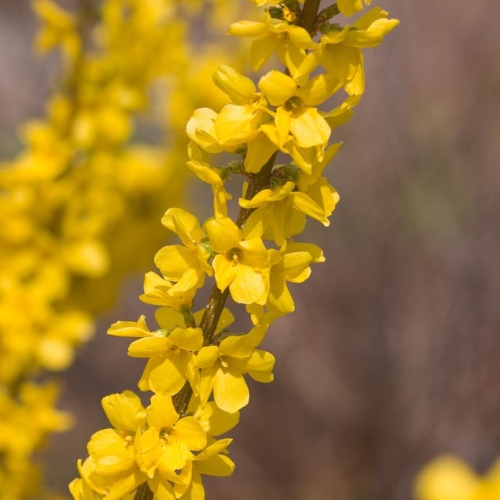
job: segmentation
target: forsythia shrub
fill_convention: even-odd
[[[110,327],[109,335],[135,338],[128,350],[129,356],[147,359],[138,389],[154,393],[145,407],[138,396],[130,391],[105,397],[101,403],[111,426],[92,435],[88,447],[88,457],[77,465],[81,476],[69,485],[74,499],[120,499],[201,500],[205,497],[202,475],[229,476],[235,467],[227,452],[231,438],[219,438],[237,424],[240,410],[250,402],[247,376],[263,384],[273,381],[274,355],[259,348],[272,322],[295,309],[288,284],[305,282],[311,272],[311,264],[325,261],[320,247],[292,239],[304,231],[307,216],[326,225],[340,197],[322,173],[341,145],[330,144],[331,132],[349,119],[365,88],[362,49],[375,47],[399,22],[388,18],[388,13],[376,6],[354,21],[333,22],[339,13],[347,17],[363,10],[369,0],[342,0],[318,13],[320,0],[252,1],[256,6],[264,8],[261,21],[239,21],[230,26],[229,35],[251,39],[250,62],[253,70],[260,70],[274,54],[284,67],[266,72],[256,83],[229,66],[221,66],[214,75],[214,82],[232,101],[218,112],[206,107],[197,109],[187,124],[189,167],[199,179],[211,186],[214,195],[213,216],[201,224],[193,214],[178,208],[168,209],[161,222],[181,243],[160,248],[154,260],[161,273],[146,273],[142,302],[157,306],[153,328],[142,315],[137,321],[119,321]],[[233,315],[225,306],[229,295],[235,303],[244,305],[253,326],[248,333],[231,330]],[[228,216],[228,181],[237,177],[244,179],[238,216],[234,220]],[[194,313],[196,293],[209,278],[215,280],[207,305]],[[329,98],[340,92],[347,94],[342,103],[331,109]]]
[[[59,390],[57,384],[42,375],[66,369],[72,363],[76,348],[92,337],[94,315],[111,307],[123,275],[147,267],[151,255],[165,238],[155,227],[166,206],[178,203],[186,177],[178,165],[184,163],[187,140],[184,133],[187,110],[196,106],[201,98],[219,108],[228,101],[216,87],[205,84],[201,93],[200,84],[214,68],[214,60],[224,53],[225,47],[195,46],[189,38],[189,21],[208,1],[179,2],[175,0],[82,0],[76,12],[65,11],[54,0],[34,0],[33,7],[43,24],[35,45],[43,53],[56,49],[62,57],[61,83],[48,102],[45,118],[24,124],[20,134],[25,147],[13,161],[2,163],[0,170],[0,355],[0,499],[43,498],[39,468],[33,462],[33,454],[42,448],[50,433],[64,431],[72,424],[70,415],[55,409]],[[158,146],[145,145],[134,135],[137,114],[145,114],[152,107],[158,110],[153,118],[164,129],[165,143]],[[229,0],[217,0],[211,8],[215,26]]]

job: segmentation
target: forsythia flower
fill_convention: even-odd
[[[204,225],[209,238],[211,247],[216,254],[213,264],[217,286],[223,291],[228,287],[232,297],[238,303],[247,304],[260,301],[266,286],[265,279],[261,270],[268,265],[268,253],[260,238],[244,239],[241,231],[231,219],[227,218],[211,219]]]
[[[173,245],[164,247],[155,255],[155,263],[165,278],[177,282],[167,292],[171,295],[180,295],[191,289],[203,286],[205,275],[212,276],[212,268],[208,263],[209,253],[202,242],[206,238],[197,219],[184,210],[174,208],[168,210],[162,220],[163,225],[177,234],[185,246]]]
[[[272,368],[275,362],[274,356],[266,351],[254,349],[259,345],[267,330],[267,324],[263,327],[254,327],[249,334],[229,337],[222,340],[219,346],[211,346],[203,347],[199,352],[195,362],[195,366],[202,369],[201,374],[199,392],[202,405],[206,402],[213,389],[215,403],[221,409],[230,413],[235,412],[247,405],[249,401],[249,391],[243,375],[247,373],[256,381],[268,383],[273,380]]]
[[[266,14],[264,23],[247,21],[242,21],[232,24],[229,29],[228,34],[235,36],[254,38],[250,51],[250,62],[253,69],[257,72],[273,53],[277,52],[279,58],[282,63],[288,67],[293,74],[296,65],[296,61],[301,61],[305,55],[307,49],[312,49],[316,46],[310,35],[305,29],[301,27],[283,20],[272,19],[269,13]]]
[[[106,496],[109,500],[118,500],[147,480],[146,476],[141,472],[135,458],[134,442],[147,420],[145,410],[137,396],[128,390],[121,394],[114,394],[103,398],[102,403],[105,414],[113,427],[99,431],[93,435],[88,445],[89,456],[82,466],[82,477],[95,491]]]
[[[197,289],[193,288],[181,294],[171,294],[170,291],[173,288],[174,284],[162,278],[155,273],[149,272],[145,274],[144,287],[144,293],[139,297],[143,302],[147,304],[172,307],[176,310],[186,307],[191,310],[192,303]]]
[[[203,342],[203,335],[200,328],[182,328],[175,325],[184,323],[183,316],[172,309],[165,308],[158,310],[157,315],[160,328],[154,332],[150,332],[142,315],[138,322],[126,322],[120,321],[111,326],[108,331],[109,335],[128,337],[141,337],[129,345],[128,354],[132,357],[145,358],[149,359],[139,383],[139,388],[144,391],[151,389],[156,393],[173,395],[180,391],[187,379],[193,388],[197,387],[198,380],[197,373],[192,366],[192,352],[201,349]]]
[[[304,243],[294,243],[292,242],[278,251],[271,250],[271,262],[269,284],[270,282],[269,293],[266,303],[266,306],[274,315],[279,316],[284,314],[293,312],[295,308],[293,299],[287,287],[287,282],[298,283],[304,282],[311,274],[310,264],[324,262],[325,260],[322,250],[315,245]]]
[[[319,50],[309,56],[319,62],[331,73],[338,77],[347,92],[351,95],[363,95],[365,83],[363,59],[361,49],[375,47],[381,43],[384,36],[394,29],[400,21],[387,19],[388,13],[377,7],[365,14],[351,25],[340,30],[334,27],[324,33],[319,46]]]

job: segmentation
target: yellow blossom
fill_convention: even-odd
[[[309,33],[304,28],[288,22],[271,18],[270,14],[266,13],[265,21],[263,23],[250,21],[242,21],[232,24],[229,29],[228,34],[235,36],[255,38],[253,39],[250,51],[250,62],[253,69],[257,72],[273,53],[277,52],[279,58],[282,63],[293,72],[293,68],[297,67],[303,59],[307,49],[312,49],[316,46]]]
[[[246,304],[259,301],[266,286],[262,271],[268,264],[268,256],[267,251],[260,238],[244,239],[241,231],[231,219],[227,218],[211,219],[204,225],[209,238],[212,250],[217,254],[213,261],[216,282],[219,289],[223,291],[228,287],[232,297],[236,302]]]
[[[311,274],[310,264],[324,262],[325,260],[322,250],[317,246],[312,244],[292,242],[278,250],[270,250],[272,264],[270,268],[269,289],[266,306],[274,315],[279,316],[284,314],[293,312],[295,308],[293,299],[288,289],[287,282],[298,283],[304,282]]]
[[[274,115],[274,126],[266,124],[262,126],[262,130],[266,133],[271,141],[278,147],[282,149],[290,133],[299,148],[306,148],[325,145],[330,137],[330,128],[315,106],[323,102],[339,89],[339,80],[323,75],[319,75],[302,87],[298,87],[292,78],[278,71],[271,71],[261,78],[259,82],[259,87],[271,105],[276,106],[276,111]]]
[[[170,396],[164,395],[156,395],[151,398],[151,405],[146,409],[148,428],[135,441],[137,452],[137,461],[141,469],[150,479],[154,478],[156,472],[158,472],[159,481],[166,490],[172,489],[168,481],[179,482],[178,472],[185,466],[187,461],[192,455],[191,451],[199,451],[205,449],[207,442],[206,434],[198,421],[191,416],[181,418],[175,409]],[[159,487],[156,483],[152,485]]]
[[[322,64],[329,73],[336,76],[342,84],[349,95],[360,95],[364,93],[365,83],[363,55],[361,49],[375,47],[381,43],[384,36],[394,29],[400,22],[394,19],[388,20],[388,12],[376,7],[369,11],[352,24],[341,28],[334,26],[322,35],[318,50],[307,56],[308,60],[302,62],[302,71],[310,71],[318,63]]]
[[[169,293],[174,284],[162,278],[152,271],[145,274],[144,287],[144,293],[139,297],[144,303],[149,304],[163,306],[168,306],[173,308],[179,310],[183,307],[191,308],[196,289],[193,288],[182,293],[176,295]]]
[[[142,473],[136,463],[134,441],[141,431],[142,426],[146,423],[146,412],[138,397],[129,390],[121,394],[114,394],[103,398],[102,403],[106,415],[114,428],[110,428],[99,431],[93,435],[88,445],[89,456],[80,469],[81,476],[95,492],[104,495],[111,500],[118,500],[135,489],[147,480],[147,476]]]
[[[205,274],[212,275],[212,269],[208,263],[209,253],[203,244],[205,236],[196,217],[181,209],[174,208],[168,210],[162,220],[162,224],[177,234],[185,246],[175,245],[166,246],[159,250],[155,256],[155,263],[165,278],[177,282],[166,292],[171,295],[180,295],[194,288],[199,288],[204,284]]]
[[[109,335],[128,337],[141,337],[129,345],[128,354],[132,357],[149,358],[138,385],[141,390],[145,391],[151,389],[156,393],[173,395],[180,391],[187,379],[195,390],[198,382],[198,373],[192,368],[192,352],[201,349],[203,342],[203,335],[200,328],[185,328],[183,315],[170,308],[158,309],[156,317],[161,329],[151,332],[147,327],[144,316],[141,316],[138,322],[128,322],[120,321],[112,325],[108,331]]]
[[[266,351],[255,349],[261,342],[267,330],[267,325],[252,328],[249,334],[243,335],[230,336],[221,341],[219,346],[208,346],[201,349],[196,357],[195,366],[201,369],[201,375],[199,393],[202,406],[205,405],[212,391],[214,395],[215,402],[220,409],[232,413],[237,411],[247,405],[249,401],[249,391],[243,375],[247,373],[256,381],[268,383],[273,380],[272,369],[275,361],[274,356]]]

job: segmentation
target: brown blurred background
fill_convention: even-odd
[[[499,1],[431,0],[382,0],[380,4],[402,22],[381,47],[367,52],[367,92],[353,120],[334,135],[345,144],[329,169],[329,177],[343,198],[328,229],[310,221],[305,239],[322,245],[328,259],[304,285],[293,288],[297,312],[274,325],[265,346],[277,356],[276,381],[269,386],[251,383],[252,399],[235,431],[231,454],[238,468],[232,478],[207,480],[208,500],[410,500],[412,477],[434,455],[449,451],[461,455],[483,472],[500,453],[500,7]],[[48,461],[50,484],[64,493],[67,482],[76,475],[76,458],[86,456],[85,445],[91,433],[107,425],[98,401],[104,395],[134,387],[144,363],[126,357],[127,341],[105,336],[108,325],[119,319],[135,319],[143,311],[152,318],[152,309],[138,302],[142,278],[129,279],[116,310],[101,318],[98,338],[84,350],[67,377],[63,406],[76,414],[79,421],[73,432],[54,438]],[[55,80],[55,61],[35,59],[29,50],[36,26],[27,0],[0,0],[0,153],[3,158],[13,155],[17,147],[14,130],[25,118],[41,114],[43,101]],[[197,207],[198,215],[208,207]]]

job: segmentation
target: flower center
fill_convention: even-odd
[[[285,110],[289,112],[293,112],[299,110],[303,105],[302,101],[299,97],[295,96],[293,96],[285,102],[284,106]]]
[[[242,260],[243,256],[242,251],[238,248],[233,248],[226,253],[226,257],[228,260],[232,262],[232,266],[234,267],[238,265],[238,263]]]

